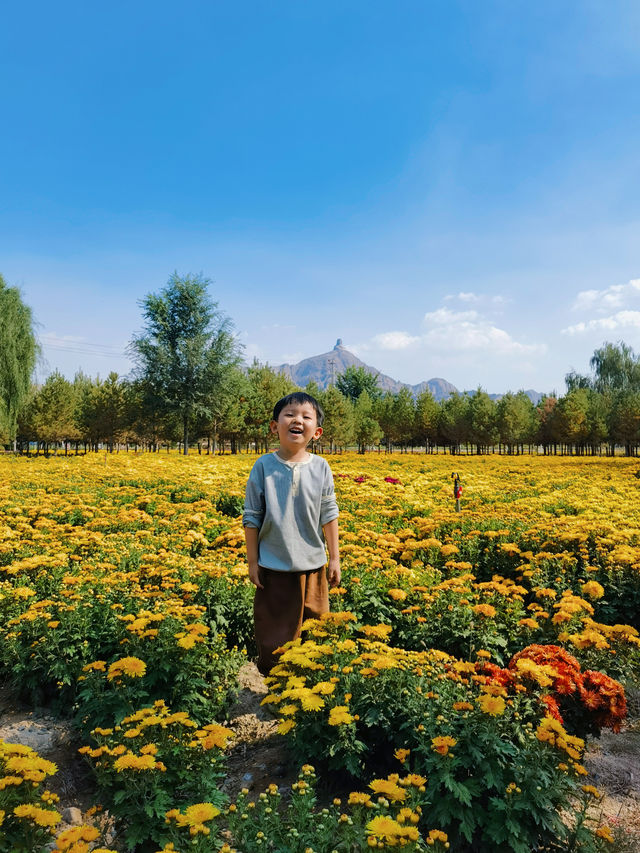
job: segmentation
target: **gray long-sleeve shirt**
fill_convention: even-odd
[[[327,559],[322,527],[339,516],[331,470],[325,458],[311,454],[306,460],[296,463],[285,462],[275,452],[263,455],[256,460],[247,483],[242,525],[258,529],[258,562],[260,566],[278,571],[306,571],[323,567]]]

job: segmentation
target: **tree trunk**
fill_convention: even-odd
[[[188,416],[186,413],[183,418],[183,454],[186,455],[188,454]]]

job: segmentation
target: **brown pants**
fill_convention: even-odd
[[[260,567],[260,579],[264,589],[256,589],[254,601],[254,627],[258,653],[257,665],[260,672],[265,676],[278,661],[273,652],[285,643],[300,637],[302,622],[308,618],[316,618],[329,611],[328,581],[325,567],[305,572],[289,572],[275,571]]]

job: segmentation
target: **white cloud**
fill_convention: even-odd
[[[461,291],[456,294],[450,294],[444,297],[444,301],[450,301],[457,300],[463,302],[479,302],[482,298],[482,296],[472,292],[465,292]]]
[[[425,314],[424,323],[426,330],[422,337],[425,344],[428,348],[448,347],[456,351],[474,351],[491,355],[531,355],[544,352],[546,347],[540,344],[524,344],[514,340],[508,332],[496,326],[487,318],[474,311],[454,312],[445,308]]]
[[[421,338],[402,331],[392,331],[379,334],[372,339],[371,343],[373,347],[385,350],[403,350],[420,342]]]
[[[479,316],[477,311],[473,310],[462,312],[456,312],[446,308],[440,308],[433,312],[427,312],[424,316],[424,325],[434,324],[432,325],[449,326],[453,322],[459,323],[464,322],[476,322]]]
[[[507,305],[511,299],[499,294],[491,296],[479,293],[468,291],[461,291],[456,294],[450,294],[444,297],[443,302],[457,301],[463,303],[472,304],[470,303],[498,306]]]
[[[624,328],[640,328],[640,311],[632,310],[623,310],[611,315],[572,325],[562,330],[562,334],[574,335],[592,331],[614,331]]]
[[[575,312],[581,312],[590,316],[561,330],[564,335],[578,335],[594,331],[612,332],[624,328],[638,328],[640,324],[640,279],[634,279],[623,285],[614,285],[602,290],[592,289],[579,292],[572,307]]]
[[[604,313],[620,308],[628,307],[636,302],[640,301],[640,279],[634,279],[623,285],[613,285],[608,288],[601,290],[592,289],[579,292],[573,306],[574,311],[584,311]]]
[[[448,358],[461,355],[474,359],[506,356],[517,359],[539,356],[546,351],[546,346],[541,344],[525,344],[516,340],[505,330],[495,325],[492,321],[475,310],[455,311],[444,306],[424,315],[421,332],[417,335],[407,331],[392,331],[378,334],[367,342],[351,349],[362,353],[378,350],[406,350],[410,348],[432,358],[436,358],[446,354]]]

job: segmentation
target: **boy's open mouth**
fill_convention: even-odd
[[[302,429],[294,427],[289,430],[289,431],[294,434],[302,434]]]

